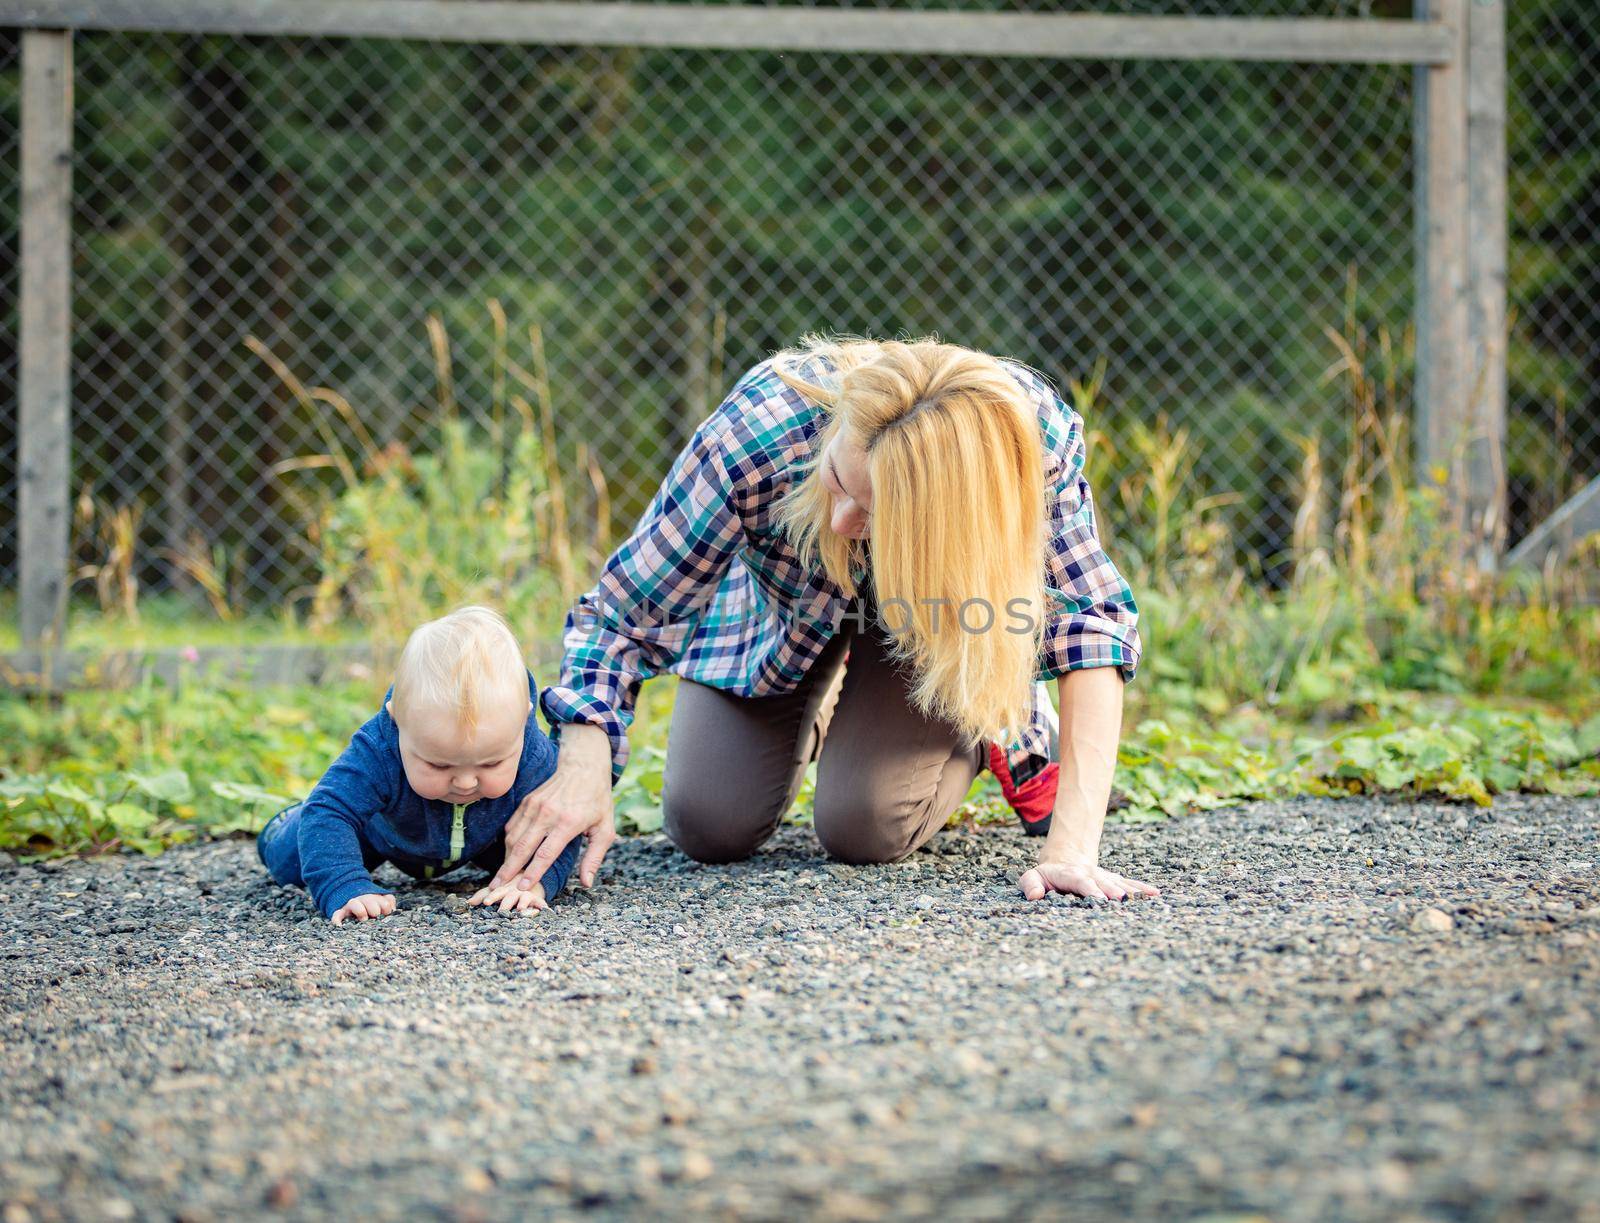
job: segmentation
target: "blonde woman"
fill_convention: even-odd
[[[681,851],[705,863],[747,857],[774,832],[815,760],[814,829],[825,851],[847,863],[893,862],[921,847],[947,822],[983,766],[992,767],[1027,830],[1042,835],[1036,863],[1018,881],[1029,900],[1053,891],[1114,899],[1159,893],[1098,863],[1120,731],[1123,685],[1139,664],[1138,608],[1124,580],[1100,547],[1084,465],[1082,419],[1027,367],[946,343],[811,340],[750,369],[689,441],[632,533],[567,616],[561,678],[539,701],[562,745],[556,774],[525,801],[508,828],[506,862],[485,893],[530,886],[579,834],[589,839],[578,873],[588,886],[614,838],[611,789],[629,757],[628,728],[640,682],[665,671],[681,676],[669,733],[664,791],[665,830]],[[1057,681],[1060,731],[1043,682]]]

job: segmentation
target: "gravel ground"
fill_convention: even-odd
[[[656,836],[620,843],[593,893],[573,893],[546,916],[509,919],[463,907],[473,881],[403,888],[397,916],[335,930],[262,874],[247,841],[204,844],[164,855],[0,869],[0,1219],[300,1216],[507,1218],[588,1208],[610,1216],[1069,1216],[1600,1220],[1600,802],[1507,797],[1491,811],[1349,800],[1266,804],[1108,831],[1105,862],[1162,886],[1163,897],[1119,906],[1060,899],[1028,906],[1011,889],[1031,847],[1014,828],[952,830],[901,866],[854,869],[827,862],[806,829],[787,830],[756,860],[731,868],[697,867]]]

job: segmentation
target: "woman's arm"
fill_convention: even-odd
[[[1160,895],[1158,890],[1145,882],[1125,878],[1098,866],[1100,840],[1111,789],[1120,738],[1124,681],[1116,667],[1106,666],[1071,671],[1058,679],[1061,722],[1061,754],[1059,780],[1050,830],[1039,853],[1038,865],[1023,874],[1019,883],[1027,899],[1038,900],[1051,891],[1112,899],[1136,895]]]
[[[1102,829],[1110,794],[1120,738],[1124,682],[1115,667],[1102,667],[1070,672],[1058,680],[1061,751],[1060,772],[1051,826],[1042,848],[1041,861],[1097,860]]]
[[[743,524],[736,505],[735,478],[726,440],[727,414],[719,409],[695,430],[629,536],[608,558],[593,587],[579,598],[567,615],[563,639],[564,655],[557,683],[543,690],[538,702],[558,739],[573,725],[591,725],[605,731],[611,743],[613,779],[621,776],[629,752],[627,733],[640,683],[668,668],[683,652],[743,539]]]
[[[1137,670],[1141,653],[1137,604],[1126,581],[1101,545],[1092,492],[1083,474],[1086,456],[1081,416],[1040,381],[1040,413],[1047,451],[1057,462],[1049,500],[1049,544],[1046,560],[1047,595],[1056,605],[1043,630],[1042,673],[1058,678],[1061,747],[1057,793],[1050,826],[1036,867],[1023,874],[1020,887],[1030,900],[1053,891],[1114,898],[1158,892],[1148,885],[1098,868],[1099,846],[1115,768],[1120,737],[1124,686]]]
[[[628,730],[639,685],[679,658],[744,536],[725,442],[726,418],[719,410],[694,432],[631,534],[608,559],[596,583],[568,613],[564,638],[564,657],[558,682],[542,691],[539,702],[560,746],[555,774],[522,800],[506,828],[506,860],[489,885],[473,898],[473,903],[488,903],[500,888],[531,889],[580,834],[589,840],[577,871],[582,883],[589,886],[615,837],[612,789],[628,758]]]

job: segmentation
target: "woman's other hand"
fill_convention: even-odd
[[[1019,884],[1026,900],[1039,900],[1052,892],[1113,900],[1120,900],[1143,896],[1160,896],[1160,890],[1145,882],[1127,878],[1088,861],[1042,862],[1022,874]]]

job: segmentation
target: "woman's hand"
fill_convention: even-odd
[[[518,880],[514,879],[495,887],[484,887],[467,902],[473,906],[481,904],[487,909],[498,905],[501,914],[521,913],[530,910],[537,912],[549,910],[549,906],[546,900],[542,883],[536,883],[531,889],[523,890],[517,886]]]
[[[591,886],[599,866],[616,837],[611,783],[612,755],[609,737],[598,727],[580,724],[563,726],[556,772],[542,785],[524,798],[505,827],[506,849],[503,864],[490,883],[471,898],[470,904],[482,904],[491,894],[509,882],[525,893],[537,887],[548,868],[577,836],[586,835],[588,842],[576,873],[584,886]]]
[[[1025,898],[1031,901],[1041,899],[1051,892],[1117,900],[1141,896],[1160,896],[1159,890],[1146,882],[1126,878],[1087,860],[1041,863],[1022,874],[1019,883]]]

